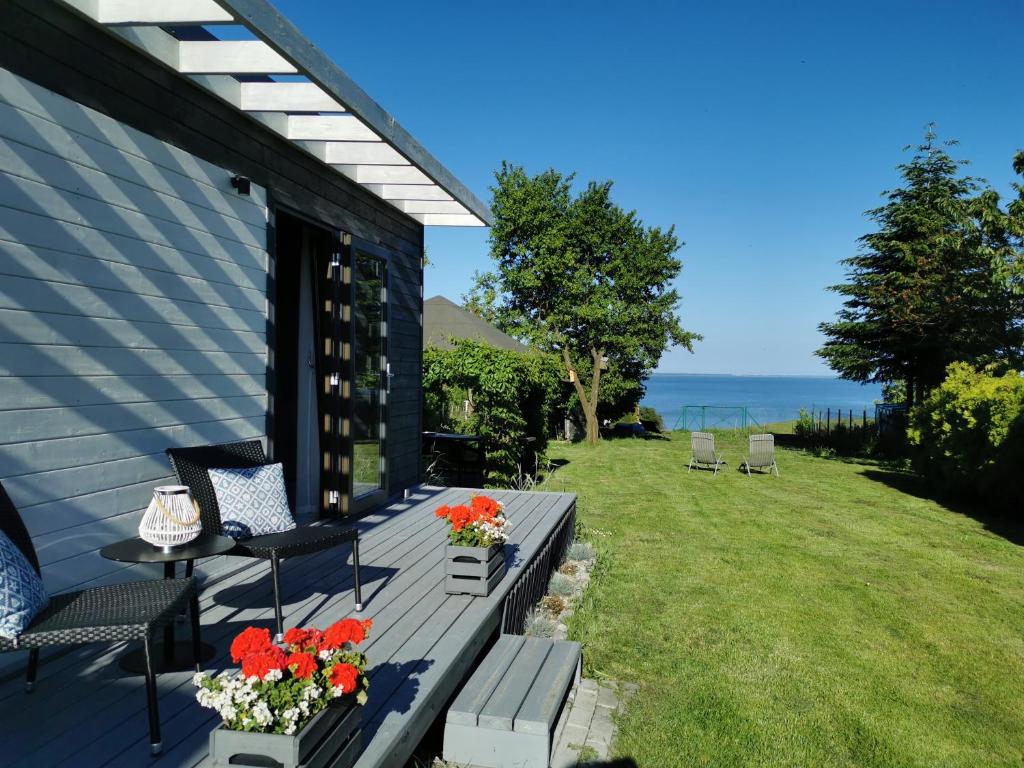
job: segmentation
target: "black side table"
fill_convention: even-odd
[[[176,578],[176,564],[181,561],[187,562],[187,571],[191,573],[193,560],[224,554],[234,548],[236,542],[229,537],[221,535],[205,535],[183,546],[166,551],[136,537],[121,541],[103,548],[100,553],[104,558],[120,562],[139,563],[163,563],[165,580]],[[170,671],[186,671],[194,668],[196,661],[193,657],[191,641],[175,641],[173,621],[165,626],[163,642],[153,645],[153,665],[155,673]],[[137,674],[145,674],[145,663],[143,650],[126,653],[119,664],[126,671]],[[203,643],[201,647],[202,663],[214,658],[215,650],[211,644]]]

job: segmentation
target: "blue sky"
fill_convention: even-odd
[[[674,225],[682,241],[681,316],[684,326],[705,335],[694,354],[673,349],[662,358],[661,371],[775,374],[827,374],[812,351],[822,342],[815,325],[833,315],[839,301],[823,287],[842,278],[838,260],[854,251],[856,238],[869,230],[861,212],[879,204],[879,192],[895,183],[894,166],[905,157],[902,148],[921,139],[925,123],[936,121],[941,136],[959,138],[958,155],[973,160],[969,170],[1009,196],[1013,153],[1024,146],[1024,63],[1019,35],[1024,26],[1023,0],[976,0],[972,2],[757,2],[681,3],[519,2],[513,3],[423,2],[353,3],[328,0],[275,0],[279,8],[480,197],[489,202],[493,171],[504,158],[536,172],[548,167],[577,172],[579,179],[613,179],[615,200],[651,224]],[[487,230],[428,228],[426,295],[442,294],[456,300],[471,286],[473,271],[489,267]]]

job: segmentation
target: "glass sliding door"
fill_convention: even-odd
[[[386,437],[388,383],[389,375],[387,325],[388,321],[388,279],[386,258],[354,243],[352,247],[351,292],[352,373],[352,455],[351,459],[353,502],[368,501],[378,495],[385,495],[387,486]]]

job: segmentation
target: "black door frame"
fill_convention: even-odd
[[[277,250],[277,215],[284,214],[322,231],[333,239],[333,252],[330,257],[330,272],[313,258],[314,324],[318,348],[316,369],[321,394],[328,394],[326,407],[317,399],[320,416],[321,498],[320,517],[328,518],[361,513],[388,499],[391,463],[390,446],[390,376],[382,373],[381,489],[355,499],[354,494],[354,442],[351,430],[354,419],[354,360],[351,352],[354,332],[351,314],[355,302],[354,261],[357,251],[382,260],[385,274],[383,312],[385,361],[391,365],[391,280],[393,255],[388,249],[352,235],[274,199],[268,190],[268,255],[273,264],[273,270],[268,269],[268,303],[277,309],[276,273],[280,266]],[[278,460],[274,453],[275,438],[278,430],[277,413],[268,408],[266,427],[271,457]],[[290,343],[277,334],[277,324],[268,316],[268,350],[275,356],[280,343]],[[267,388],[269,397],[275,397],[278,373],[273,362],[268,360]],[[330,297],[330,311],[325,310],[325,300]],[[329,349],[324,335],[329,334],[332,341]]]
[[[382,312],[383,334],[383,353],[385,360],[385,369],[380,372],[381,377],[380,386],[382,395],[380,452],[381,466],[381,488],[356,498],[354,494],[354,470],[349,475],[349,495],[352,512],[359,513],[380,504],[389,498],[391,466],[390,443],[390,393],[391,335],[390,331],[392,286],[391,281],[393,255],[387,248],[354,236],[347,236],[347,263],[349,270],[347,305],[350,312],[356,307],[355,284],[353,279],[356,255],[362,253],[382,262],[384,271]],[[354,342],[354,322],[350,322],[348,340],[350,344]],[[350,462],[354,460],[355,440],[349,440]],[[353,360],[348,380],[354,384],[355,373]],[[350,424],[354,423],[354,413],[350,413]],[[350,406],[354,410],[354,399],[350,397]]]

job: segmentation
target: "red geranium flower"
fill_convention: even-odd
[[[284,671],[286,667],[286,657],[283,651],[276,645],[269,645],[262,650],[251,654],[242,660],[242,673],[245,678],[254,677],[263,681],[271,670],[279,670]]]
[[[323,638],[323,633],[319,630],[315,628],[291,628],[285,632],[283,639],[285,644],[292,648],[295,651],[302,651],[318,648]]]
[[[310,640],[310,629],[293,627],[288,629],[284,634],[283,639],[284,643],[290,646],[294,646],[300,648],[304,648]]]
[[[242,661],[248,656],[262,651],[271,646],[270,631],[265,628],[248,627],[235,638],[230,647],[230,653],[233,662],[238,663]]]
[[[496,500],[486,496],[474,496],[471,501],[471,508],[482,517],[488,519],[493,519],[496,515],[500,508]]]
[[[309,635],[306,646],[307,649],[319,649],[319,647],[323,641],[324,634],[321,630],[314,628],[308,629]]]
[[[324,634],[323,646],[327,649],[334,650],[341,648],[347,641],[357,645],[363,641],[369,628],[372,626],[372,622],[361,622],[352,618],[345,618],[328,627]]]
[[[329,678],[332,686],[341,688],[343,693],[351,693],[355,690],[358,677],[358,671],[356,667],[347,663],[338,663],[332,668]]]
[[[310,679],[317,670],[317,659],[311,654],[303,652],[297,652],[290,655],[286,660],[286,664],[291,670],[294,677],[301,679]]]
[[[440,505],[435,512],[435,515],[440,518],[447,518],[450,510],[450,508],[448,505]]]
[[[458,505],[450,509],[449,518],[452,525],[453,531],[458,532],[468,525],[473,522],[473,514],[470,508],[464,505]]]

